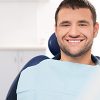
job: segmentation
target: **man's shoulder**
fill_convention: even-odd
[[[32,74],[36,72],[41,70],[42,68],[42,70],[45,69],[45,71],[47,67],[48,69],[48,66],[52,65],[54,61],[53,59],[47,59],[42,61],[38,64],[33,66],[28,67],[22,71],[22,74],[31,74],[32,72]]]
[[[32,84],[34,86],[36,86],[36,81],[42,74],[43,76],[43,72],[44,73],[48,70],[47,63],[49,66],[49,62],[52,60],[49,59],[47,60],[45,60],[36,65],[29,67],[28,67],[24,70],[21,72],[18,84],[17,92],[24,91],[32,88]]]

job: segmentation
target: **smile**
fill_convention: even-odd
[[[83,41],[85,40],[83,39],[67,39],[67,42],[71,44],[77,44],[82,42]]]
[[[78,43],[82,41],[80,40],[68,40],[68,42],[73,43]]]

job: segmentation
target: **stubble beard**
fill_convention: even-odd
[[[64,44],[60,43],[59,44],[60,48],[63,53],[68,56],[73,57],[79,57],[85,54],[87,54],[87,52],[91,50],[93,44],[93,40],[92,42],[87,44],[88,45],[84,45],[84,48],[80,50],[80,51],[75,54],[70,52],[70,50],[66,47],[62,45]]]

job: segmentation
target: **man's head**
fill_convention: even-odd
[[[97,22],[96,21],[96,13],[94,8],[88,1],[84,0],[66,0],[62,1],[57,10],[55,16],[55,31],[57,38],[61,51],[61,56],[67,57],[65,56],[74,57],[79,57],[86,54],[90,54],[91,53],[91,49],[94,37],[96,37],[98,31],[98,27],[99,27]]]

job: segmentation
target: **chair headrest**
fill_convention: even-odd
[[[57,39],[55,33],[53,33],[50,37],[48,41],[48,46],[50,51],[54,56],[60,53],[60,48],[58,44]]]

